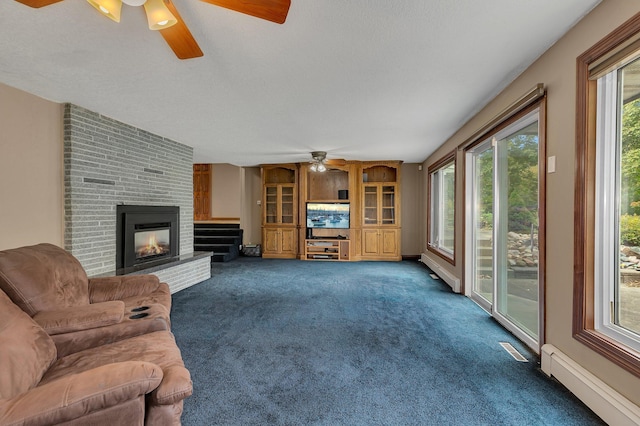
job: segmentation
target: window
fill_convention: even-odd
[[[578,58],[578,74],[576,198],[574,305],[574,337],[629,371],[640,376],[640,13],[609,36]]]
[[[455,151],[454,151],[438,162],[429,168],[430,207],[429,211],[430,223],[429,228],[428,245],[428,249],[453,264],[455,259],[454,254],[455,232],[454,228],[455,218]]]

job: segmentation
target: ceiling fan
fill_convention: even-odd
[[[188,59],[203,56],[203,53],[171,0],[88,0],[88,2],[103,14],[113,20],[119,22],[122,3],[132,6],[139,6],[144,5],[148,20],[150,29],[158,30],[179,59]],[[280,24],[285,22],[290,5],[290,0],[203,0],[201,1]],[[63,0],[15,0],[21,3],[34,8],[47,6]]]
[[[346,161],[342,159],[327,159],[326,157],[327,153],[323,151],[312,151],[311,154],[312,159],[310,162],[310,170],[313,172],[323,172],[327,171],[327,165],[332,166],[342,166],[346,165]]]

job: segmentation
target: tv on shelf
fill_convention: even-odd
[[[306,205],[306,216],[307,228],[341,229],[348,229],[350,226],[350,203],[330,202],[325,203],[317,202],[308,202]]]

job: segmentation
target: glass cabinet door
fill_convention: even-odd
[[[391,185],[383,185],[382,188],[382,201],[381,205],[382,211],[382,225],[395,225],[395,186]]]
[[[364,225],[378,225],[378,186],[374,185],[368,185],[364,187]]]
[[[277,205],[277,186],[267,186],[265,189],[265,223],[274,224],[278,222]]]
[[[281,186],[281,223],[286,224],[294,224],[294,190],[293,186]]]
[[[294,185],[290,185],[286,184],[282,185],[270,185],[265,187],[265,224],[294,224],[296,208],[295,203],[295,194]]]

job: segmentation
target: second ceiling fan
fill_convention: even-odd
[[[148,20],[150,29],[158,30],[179,59],[188,59],[203,56],[203,53],[171,0],[87,0],[100,12],[114,21],[119,22],[122,3],[132,6],[139,6],[144,5]],[[201,1],[280,24],[285,22],[290,5],[290,0],[203,0]],[[21,3],[34,8],[44,7],[63,0],[15,0]]]

